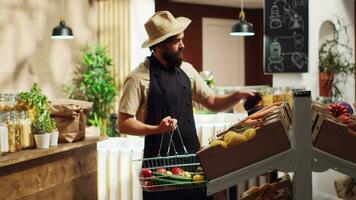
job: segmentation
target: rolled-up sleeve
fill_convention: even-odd
[[[124,83],[122,96],[120,100],[119,111],[119,113],[123,113],[135,116],[140,107],[140,101],[142,97],[140,85],[139,81],[129,77]]]

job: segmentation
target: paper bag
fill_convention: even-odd
[[[89,112],[90,112],[93,103],[84,101],[68,99],[58,99],[51,103],[50,106],[51,115],[54,119],[56,123],[56,126],[59,132],[59,142],[71,142],[83,140],[85,137],[85,129]]]

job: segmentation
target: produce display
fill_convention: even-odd
[[[353,114],[352,107],[348,103],[339,101],[327,105],[323,104],[313,103],[312,108],[313,113],[312,114],[312,144],[318,149],[334,155],[340,158],[356,163],[356,155],[352,149],[356,146],[356,118]]]
[[[327,107],[327,112],[333,116],[339,121],[343,123],[349,123],[351,119],[351,115],[353,114],[353,110],[350,104],[349,104],[345,102],[340,101],[329,104]]]
[[[247,129],[242,129],[243,131],[239,133],[234,131],[229,131],[224,135],[222,137],[216,138],[210,142],[210,146],[214,147],[215,146],[221,145],[224,148],[229,148],[229,147],[243,143],[254,138],[256,134],[256,129],[254,128],[245,128]]]
[[[269,106],[267,106],[251,115],[240,122],[234,125],[227,130],[210,139],[210,143],[197,152],[201,164],[204,169],[205,176],[208,180],[212,180],[267,158],[271,156],[284,151],[290,148],[290,143],[287,132],[291,124],[290,109],[286,102],[277,102]]]

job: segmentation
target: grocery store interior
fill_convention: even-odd
[[[0,0],[0,199],[62,199],[139,200],[144,199],[142,193],[159,194],[164,193],[173,195],[182,191],[198,191],[204,193],[205,199],[228,200],[236,199],[311,200],[356,199],[356,154],[352,152],[356,143],[355,86],[356,2],[351,0]],[[177,144],[173,143],[174,156],[169,154],[173,135],[184,144],[179,127],[170,133],[167,155],[150,158],[144,157],[145,136],[120,131],[119,122],[123,105],[119,103],[126,94],[133,95],[133,91],[127,89],[125,80],[142,62],[153,54],[149,48],[142,48],[142,44],[149,38],[145,25],[157,11],[169,11],[175,21],[180,17],[190,18],[191,22],[184,31],[184,51],[180,54],[196,71],[196,75],[208,90],[222,96],[231,94],[237,91],[253,91],[256,98],[244,97],[222,112],[214,112],[204,107],[193,94],[192,113],[195,130],[200,146],[198,152],[181,154],[176,151]],[[138,84],[141,93],[136,95],[142,100],[149,91]],[[140,109],[147,104],[140,102]],[[243,32],[234,35],[235,30]]]

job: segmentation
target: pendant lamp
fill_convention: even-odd
[[[62,16],[60,20],[60,22],[58,26],[54,27],[52,31],[52,35],[51,38],[54,39],[73,39],[74,37],[72,30],[70,27],[66,26],[64,19],[64,17]],[[63,4],[63,0],[61,0],[61,11],[63,15],[63,10],[64,5]]]
[[[252,24],[245,20],[245,14],[243,10],[243,0],[241,0],[241,10],[239,14],[239,21],[234,25],[230,34],[232,36],[251,36],[255,35]]]

